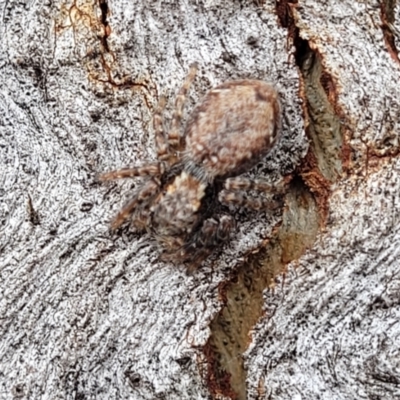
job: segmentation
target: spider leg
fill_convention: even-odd
[[[137,177],[154,176],[158,176],[162,175],[165,171],[166,167],[164,162],[154,162],[156,163],[151,163],[141,166],[129,168],[124,168],[117,170],[112,171],[99,175],[99,180],[102,181],[114,180],[116,179]]]
[[[231,233],[235,226],[235,220],[230,216],[226,215],[222,215],[217,223],[214,218],[209,218],[204,222],[199,239],[205,246],[209,246],[213,247],[222,243],[229,239]]]
[[[220,245],[228,240],[235,226],[235,221],[231,216],[223,215],[218,220],[214,218],[209,218],[205,220],[200,230],[191,241],[191,242],[182,248],[180,255],[184,261],[189,261],[194,267],[198,265]]]
[[[149,207],[146,207],[146,203],[144,206],[136,209],[134,213],[134,217],[132,220],[132,227],[136,228],[137,231],[145,231],[147,227],[148,227],[150,223],[151,211]]]
[[[135,195],[124,207],[117,215],[113,221],[111,227],[114,230],[118,228],[129,216],[133,214],[136,208],[141,205],[159,192],[159,184],[153,179],[149,179],[140,189]]]
[[[161,96],[159,104],[153,117],[153,126],[155,134],[155,140],[157,152],[157,156],[159,160],[168,160],[169,156],[169,148],[168,143],[165,136],[163,124],[162,113],[165,107],[166,101],[165,96]]]
[[[231,191],[223,190],[218,194],[218,198],[221,203],[225,205],[231,205],[240,206],[257,211],[264,209],[273,209],[278,208],[282,203],[271,198],[264,197],[260,197],[254,198],[248,195],[244,192],[239,190]]]
[[[182,141],[183,135],[181,127],[181,122],[183,111],[184,106],[187,93],[194,79],[197,72],[197,64],[191,64],[190,69],[185,81],[177,95],[175,102],[175,109],[173,113],[171,123],[170,130],[168,136],[168,140],[169,146],[177,150],[181,150],[182,145]]]
[[[227,191],[248,190],[254,190],[262,192],[275,193],[281,193],[285,188],[284,182],[280,182],[274,185],[273,185],[262,179],[252,179],[240,176],[236,176],[238,177],[228,178],[224,183],[224,187]]]
[[[281,182],[275,185],[272,185],[266,181],[261,179],[251,179],[239,176],[238,177],[228,178],[224,183],[224,190],[221,191],[218,196],[221,203],[227,205],[231,204],[255,210],[279,208],[280,202],[275,200],[270,197],[262,197],[262,196],[255,198],[246,194],[244,191],[253,190],[268,194],[268,195],[279,194],[283,192],[285,188],[284,182]]]

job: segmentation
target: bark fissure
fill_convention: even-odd
[[[104,27],[104,34],[101,40],[104,48],[105,52],[109,52],[109,49],[107,39],[111,32],[111,30],[107,19],[108,11],[109,11],[108,6],[107,0],[99,0],[99,4],[101,12],[101,23]]]
[[[324,70],[321,58],[317,52],[312,50],[308,41],[302,39],[294,19],[292,10],[298,2],[279,1],[276,9],[281,25],[287,28],[289,38],[295,46],[295,58],[301,74],[300,78],[302,90],[300,94],[304,99],[304,113],[310,145],[310,150],[294,176],[285,199],[285,208],[281,225],[275,228],[274,235],[257,252],[249,257],[230,281],[224,284],[220,291],[225,305],[210,325],[211,335],[205,350],[209,364],[208,385],[213,395],[221,394],[241,400],[246,398],[246,371],[243,356],[251,340],[251,332],[263,314],[263,291],[267,288],[273,288],[275,278],[284,271],[289,263],[299,259],[314,243],[320,228],[325,225],[328,214],[328,202],[331,184],[344,174],[348,158],[341,120],[341,110],[338,109],[335,83],[331,76]]]
[[[342,161],[342,152],[343,142],[340,119],[329,100],[325,90],[328,86],[332,88],[332,82],[328,74],[323,72],[321,60],[317,53],[313,51],[306,42],[302,47],[306,50],[303,54],[297,54],[298,64],[302,73],[304,84],[304,92],[308,121],[308,125],[307,132],[309,137],[313,152],[316,158],[318,168],[323,177],[331,182],[335,181],[343,172]]]
[[[267,240],[258,252],[248,257],[247,261],[242,265],[232,279],[220,288],[220,293],[224,301],[224,306],[212,323],[210,327],[212,333],[206,347],[206,353],[209,364],[208,385],[213,395],[221,394],[238,399],[246,399],[246,371],[243,356],[251,340],[250,334],[255,325],[263,314],[263,291],[268,287],[273,287],[275,277],[283,272],[287,264],[301,256],[307,248],[313,244],[319,229],[320,221],[318,207],[313,196],[300,178],[295,178],[292,182],[285,200],[286,204],[281,226],[276,228],[273,238]]]
[[[146,79],[135,79],[123,71],[115,53],[110,47],[108,39],[112,32],[108,17],[110,10],[107,0],[99,0],[98,3],[79,4],[75,0],[70,7],[63,7],[57,19],[55,27],[55,31],[57,35],[61,34],[64,30],[72,29],[74,33],[75,44],[78,52],[83,48],[83,60],[88,74],[88,78],[94,85],[93,90],[100,96],[104,96],[104,91],[112,93],[114,89],[124,90],[129,89],[137,90],[143,93],[143,98],[149,108],[148,93],[152,90],[156,91]],[[100,16],[98,12],[97,4],[100,10]]]
[[[393,29],[393,25],[395,21],[395,12],[396,0],[381,0],[380,4],[382,25],[381,26],[382,31],[384,36],[385,43],[389,53],[396,62],[400,64],[399,52],[398,51],[395,40],[395,35]]]

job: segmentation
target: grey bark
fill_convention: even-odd
[[[0,399],[204,399],[208,398],[339,399],[370,398],[390,399],[400,397],[399,342],[400,325],[399,234],[399,137],[400,105],[398,52],[400,8],[396,2],[359,1],[235,2],[220,0],[62,2],[58,0],[44,2],[8,0],[0,3]],[[109,223],[132,192],[135,181],[98,184],[96,174],[156,158],[151,120],[160,95],[168,96],[167,118],[171,115],[175,95],[193,61],[199,62],[199,71],[186,103],[188,114],[209,88],[229,79],[252,78],[273,82],[279,91],[283,110],[282,138],[273,152],[248,175],[276,181],[285,176],[291,180],[283,209],[259,214],[232,208],[238,227],[232,240],[192,274],[183,266],[161,262],[150,237],[129,232],[110,233]]]

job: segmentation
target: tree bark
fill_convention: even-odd
[[[149,1],[54,1],[33,2],[8,0],[0,4],[0,288],[0,398],[43,399],[337,399],[371,398],[392,399],[400,396],[400,281],[399,277],[400,153],[399,35],[400,5],[395,1],[314,0],[246,1],[209,0]],[[150,236],[129,231],[110,232],[109,223],[133,191],[136,180],[102,184],[96,178],[99,173],[156,158],[151,118],[162,94],[167,97],[166,127],[173,111],[174,99],[193,61],[200,66],[186,103],[186,116],[209,89],[226,80],[249,78],[272,82],[278,90],[282,106],[282,137],[273,152],[247,175],[274,181],[284,178],[289,183],[282,209],[256,213],[231,208],[238,227],[232,239],[192,273],[185,266],[162,262]]]

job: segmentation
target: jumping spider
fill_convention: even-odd
[[[167,133],[164,131],[162,113],[166,100],[162,98],[153,120],[158,161],[145,163],[141,166],[111,171],[100,176],[101,180],[106,181],[120,178],[143,177],[144,182],[113,221],[112,228],[116,229],[129,218],[136,229],[149,231],[160,246],[163,259],[199,264],[222,243],[227,241],[235,226],[234,219],[228,214],[219,215],[225,206],[233,204],[256,210],[277,206],[271,197],[256,197],[246,196],[245,190],[275,193],[283,188],[274,188],[264,180],[252,180],[239,175],[249,170],[269,152],[278,139],[280,127],[280,107],[277,93],[272,86],[260,80],[240,80],[223,83],[207,93],[202,102],[198,104],[190,116],[183,133],[180,127],[186,95],[197,71],[196,65],[192,65],[185,81],[177,96],[170,127]]]

